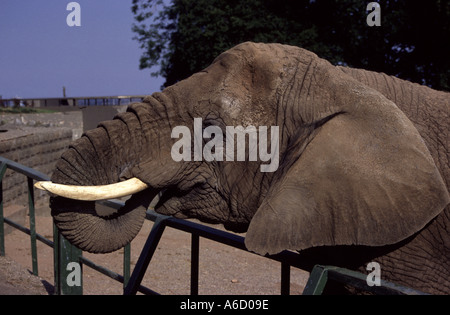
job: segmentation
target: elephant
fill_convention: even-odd
[[[205,222],[219,224],[232,231],[245,233],[245,245],[249,250],[262,255],[279,253],[284,250],[296,251],[308,261],[360,270],[370,261],[376,261],[381,265],[382,278],[429,293],[450,293],[449,188],[449,94],[379,73],[333,65],[310,51],[294,46],[245,42],[220,54],[209,67],[128,107],[127,111],[89,131],[71,145],[58,161],[49,183],[38,183],[38,187],[51,192],[50,205],[55,224],[68,240],[83,250],[100,253],[117,250],[132,240],[141,228],[147,207],[157,194],[162,194],[154,209],[159,213],[180,218],[195,218]],[[261,171],[267,160],[249,158],[253,149],[248,147],[243,159],[207,159],[187,149],[193,147],[204,151],[210,138],[210,153],[220,153],[226,147],[220,143],[236,140],[228,131],[229,126],[246,128],[247,144],[252,136],[251,126],[259,129],[256,146],[262,142],[262,127],[276,126],[265,139],[276,162],[274,170]],[[106,215],[97,214],[94,200],[132,194],[118,212]],[[183,138],[189,146],[175,146],[181,135],[173,131],[203,132],[203,138]],[[174,154],[182,155],[185,159],[174,159]]]

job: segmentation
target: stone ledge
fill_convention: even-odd
[[[64,128],[45,128],[18,127],[14,128],[8,128],[8,132],[0,132],[0,156],[4,157],[41,172],[49,176],[53,170],[57,161],[61,155],[68,147],[72,141],[72,130]],[[28,200],[26,177],[21,174],[8,170],[5,175],[3,181],[3,198],[5,205],[12,204],[27,204]],[[47,198],[47,193],[35,190],[35,201],[44,200]]]

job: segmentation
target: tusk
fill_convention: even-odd
[[[148,188],[148,185],[136,178],[131,178],[131,179],[121,182],[113,184],[96,186],[81,186],[57,184],[50,181],[42,181],[35,183],[35,187],[66,198],[87,201],[105,200],[108,199],[119,198],[125,196],[134,194]]]

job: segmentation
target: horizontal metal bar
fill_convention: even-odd
[[[19,173],[23,174],[32,179],[42,181],[47,181],[51,179],[46,175],[38,171],[28,167],[22,165],[16,162],[10,160],[3,157],[0,157],[0,162],[3,162],[7,164],[8,168],[9,168]]]
[[[183,231],[195,234],[204,238],[208,239],[228,245],[239,249],[246,250],[244,242],[244,237],[228,232],[220,230],[193,222],[185,220],[173,218],[169,218],[166,222],[167,226]]]
[[[367,275],[354,271],[343,268],[336,267],[332,266],[327,266],[325,267],[328,272],[328,279],[340,282],[362,290],[377,294],[384,295],[426,295],[426,293],[410,288],[395,284],[391,282],[383,280],[380,280],[380,285],[378,286],[375,285],[371,287],[367,285]]]
[[[93,269],[113,279],[122,283],[123,283],[124,279],[123,276],[120,275],[102,266],[96,264],[90,260],[82,256],[80,256],[79,259],[83,264],[88,266]]]
[[[17,229],[29,235],[31,235],[31,233],[30,229],[27,228],[7,218],[4,218],[4,222]],[[36,234],[36,239],[49,246],[52,248],[54,247],[54,243],[52,241],[37,233]]]
[[[167,226],[184,231],[189,233],[193,233],[202,237],[230,246],[258,255],[258,254],[248,251],[244,243],[245,238],[241,236],[228,232],[220,230],[197,223],[181,219],[170,217],[164,222]],[[300,259],[299,253],[287,250],[275,255],[266,255],[265,257],[276,261],[285,263],[297,268],[308,271],[312,269],[313,264],[305,258]],[[158,217],[163,216],[149,209],[146,214],[146,218],[154,222]]]
[[[413,289],[401,286],[388,281],[381,280],[379,285],[369,286],[367,283],[367,275],[362,273],[344,268],[333,266],[316,265],[311,273],[303,293],[305,295],[318,295],[322,294],[329,280],[335,281],[363,291],[381,295],[426,295],[426,293]]]
[[[95,263],[88,259],[80,255],[79,259],[83,264],[111,278],[112,279],[122,283],[124,282],[124,277],[121,275]],[[150,295],[158,295],[160,294],[152,290],[141,285],[138,286],[138,291],[145,294]]]
[[[125,203],[117,199],[112,199],[108,200],[100,200],[96,202],[104,206],[112,208],[116,210],[119,210]]]

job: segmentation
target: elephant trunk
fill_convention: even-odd
[[[114,120],[101,123],[98,128],[88,131],[69,148],[61,157],[52,176],[52,182],[67,185],[92,186],[113,184],[132,177],[132,170],[140,161],[140,157],[144,155],[143,148],[148,148],[141,123],[136,112],[131,109],[125,113],[116,116]],[[157,192],[155,189],[149,188],[134,194],[121,209],[111,214],[100,214],[94,201],[81,201],[53,195],[50,200],[50,205],[55,224],[63,235],[72,243],[83,250],[96,253],[105,253],[117,250],[131,241],[138,233],[145,218],[145,211]],[[139,107],[144,108],[149,104],[135,104]]]
[[[156,194],[139,195],[146,192],[141,192],[131,197],[120,210],[108,215],[100,215],[96,207],[95,202],[89,201],[76,201],[62,197],[52,197],[50,203],[52,210],[52,215],[56,224],[62,235],[66,238],[74,245],[85,251],[93,253],[108,253],[119,249],[129,243],[138,233],[142,226],[145,216],[145,212],[152,198]]]

